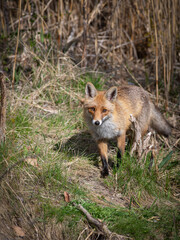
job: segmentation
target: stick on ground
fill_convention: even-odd
[[[76,205],[75,203],[74,206],[76,206],[80,211],[84,213],[85,217],[86,216],[89,223],[91,225],[97,229],[102,234],[106,237],[104,238],[115,240],[123,240],[132,239],[132,238],[124,236],[114,233],[110,231],[105,223],[92,217],[90,213],[80,204]]]

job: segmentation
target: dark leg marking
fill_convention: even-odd
[[[122,159],[121,150],[119,149],[118,148],[117,155],[117,167],[118,169],[120,165],[122,161]]]
[[[101,159],[102,161],[103,169],[101,173],[102,175],[102,177],[108,176],[109,174],[108,165],[105,157],[102,156]]]

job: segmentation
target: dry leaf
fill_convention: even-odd
[[[24,237],[25,235],[25,234],[21,227],[17,226],[13,226],[14,231],[16,235],[16,236],[20,237]]]
[[[25,159],[25,163],[26,162],[31,165],[35,167],[38,167],[37,158],[31,158],[29,157]]]
[[[64,197],[66,202],[70,202],[70,198],[69,194],[65,191],[64,192]]]

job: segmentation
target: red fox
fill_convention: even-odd
[[[149,126],[151,127],[159,133],[167,137],[171,134],[171,129],[170,125],[163,116],[155,105],[150,100],[147,92],[141,88],[136,86],[131,85],[127,85],[120,87],[115,86],[106,91],[98,91],[92,83],[88,82],[85,89],[85,99],[82,100],[84,111],[84,119],[90,131],[97,143],[101,158],[103,167],[102,172],[102,176],[109,175],[108,164],[108,144],[108,140],[116,138],[117,142],[118,151],[117,158],[121,158],[124,153],[125,149],[125,142],[126,132],[129,128],[131,124],[130,120],[130,113],[134,116],[138,122],[141,130],[142,137],[147,131]]]

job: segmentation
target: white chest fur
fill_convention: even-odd
[[[93,136],[96,140],[103,139],[112,139],[116,137],[121,135],[121,131],[112,120],[111,118],[103,122],[100,126],[95,126],[97,125],[92,124],[92,121],[88,121],[88,126],[91,131],[91,132]]]

